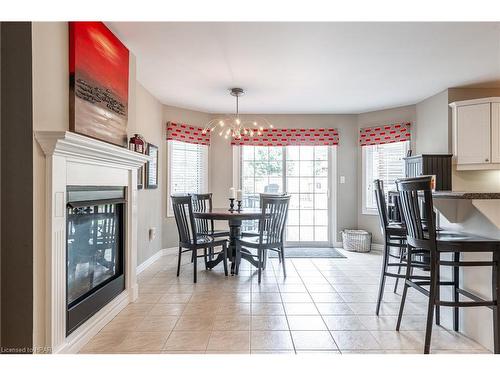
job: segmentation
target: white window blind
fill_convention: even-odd
[[[172,140],[168,140],[169,156],[169,199],[168,212],[169,216],[173,215],[171,208],[170,196],[176,194],[199,193],[204,193],[208,191],[208,146],[188,143]]]
[[[363,211],[367,212],[376,211],[377,207],[373,187],[373,180],[378,179],[383,181],[385,194],[389,191],[396,191],[396,179],[404,177],[404,162],[403,157],[405,157],[409,146],[409,142],[398,142],[378,145],[362,146],[363,160]]]

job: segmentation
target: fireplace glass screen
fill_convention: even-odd
[[[119,203],[96,204],[98,203],[74,207],[68,205],[67,218],[67,301],[68,305],[83,298],[100,286],[103,285],[122,273],[121,249],[122,245],[122,231],[121,218],[123,205]]]

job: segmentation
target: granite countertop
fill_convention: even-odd
[[[500,199],[500,192],[469,192],[447,191],[434,191],[432,196],[436,198],[451,199]]]

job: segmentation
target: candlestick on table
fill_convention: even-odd
[[[229,212],[230,210],[231,212],[234,211],[234,200],[236,199],[232,198],[229,198],[230,204]]]

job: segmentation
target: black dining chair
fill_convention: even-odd
[[[195,222],[197,229],[198,234],[208,235],[215,238],[222,237],[229,237],[229,231],[219,230],[215,230],[214,220],[205,219],[201,218],[195,218]],[[212,193],[205,193],[203,194],[191,194],[194,212],[211,212],[213,207],[212,202]],[[213,248],[209,248],[208,253],[209,260],[213,260]]]
[[[236,244],[237,248],[236,255],[236,263],[235,274],[238,274],[240,259],[241,261],[241,251],[246,251],[251,254],[255,258],[257,258],[258,276],[258,281],[260,284],[265,252],[270,250],[277,252],[283,268],[283,274],[286,279],[285,252],[283,238],[288,211],[290,196],[285,196],[263,196],[261,203],[262,215],[259,221],[259,235],[254,237],[237,239]],[[256,254],[251,253],[256,250]]]
[[[279,197],[286,196],[286,193],[277,194],[273,193],[259,193],[259,204],[262,209],[263,203],[263,198],[266,197]],[[241,234],[242,237],[258,237],[259,235],[258,226],[256,231],[243,231]],[[267,261],[268,255],[267,250],[264,250],[263,259],[263,269],[265,270],[267,265]],[[279,257],[279,264],[283,260]]]
[[[216,238],[219,237],[229,237],[229,231],[219,230],[215,230],[214,220],[205,219],[199,218],[195,218],[195,222],[197,227],[198,234],[204,234],[209,235]],[[211,212],[213,207],[212,200],[212,193],[205,193],[203,194],[191,194],[194,212]]]
[[[455,233],[436,230],[431,184],[432,176],[419,177],[402,179],[397,181],[403,215],[406,223],[408,249],[406,275],[396,329],[400,330],[408,288],[411,287],[429,297],[424,348],[425,355],[430,352],[434,310],[436,310],[436,324],[439,324],[439,306],[453,307],[453,316],[454,330],[459,331],[459,308],[486,306],[493,310],[494,353],[500,354],[500,241],[463,233]],[[459,267],[484,267],[492,267],[492,300],[487,301],[461,288],[459,284]],[[492,261],[467,261],[461,260],[461,254],[467,252],[492,252]],[[429,266],[429,275],[415,274],[414,269],[422,266],[421,262],[415,261],[417,254],[427,253],[430,260]],[[442,301],[440,295],[440,286],[451,286],[453,290],[453,301]],[[440,270],[441,266],[453,267],[453,279],[449,281],[440,279]],[[441,255],[446,253],[452,254],[452,259],[441,259]],[[471,301],[460,301],[460,295],[465,297]]]
[[[394,289],[394,293],[397,289],[397,282],[400,278],[404,278],[404,274],[401,271],[401,267],[405,267],[404,259],[404,255],[406,247],[406,230],[404,225],[400,223],[390,223],[388,218],[386,201],[383,184],[382,180],[377,179],[373,181],[375,195],[381,230],[384,238],[384,244],[382,268],[376,310],[376,315],[379,315],[380,306],[382,301],[385,287],[386,277],[391,277],[396,278],[396,283]],[[397,273],[394,273],[389,270],[390,267],[398,267]],[[397,249],[396,255],[390,250],[394,248]],[[391,258],[398,260],[391,263]]]
[[[216,240],[212,236],[205,234],[198,234],[197,227],[193,213],[193,206],[191,196],[172,196],[171,199],[179,236],[179,250],[177,272],[177,278],[180,273],[181,257],[183,252],[191,252],[194,266],[194,283],[197,283],[197,258],[203,257],[205,262],[206,269],[208,269],[208,257],[207,249],[222,246],[224,273],[228,277],[227,258],[227,239]],[[203,255],[198,255],[198,249],[203,249]]]

